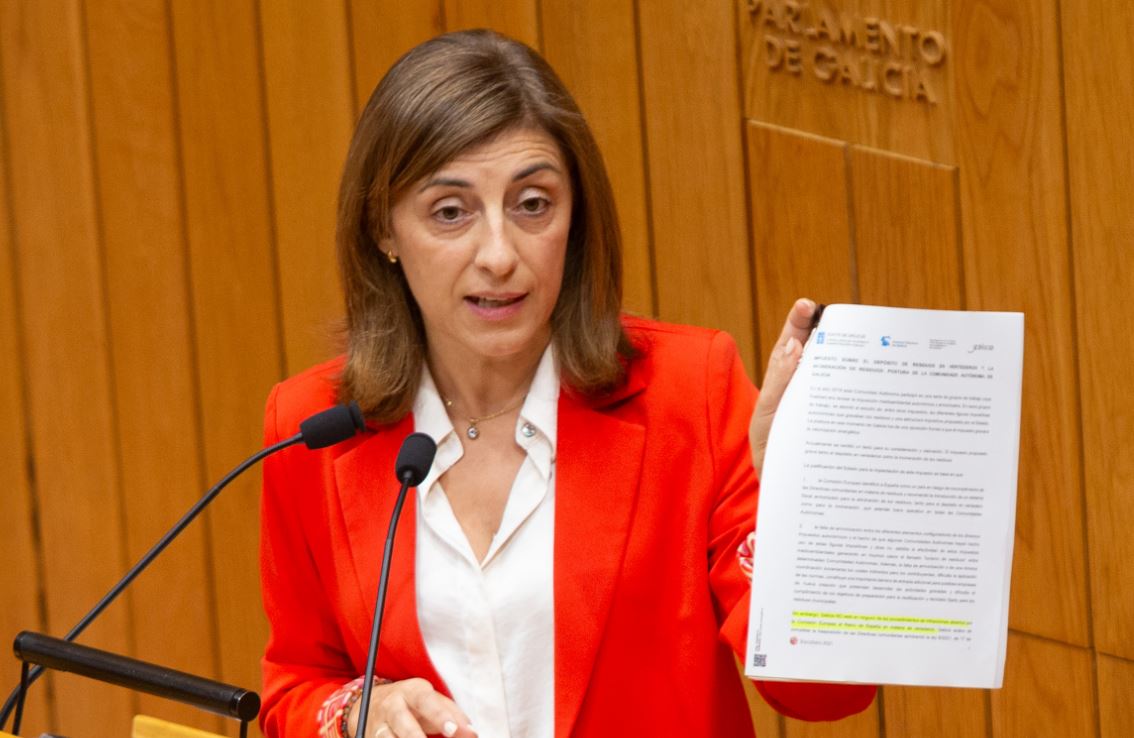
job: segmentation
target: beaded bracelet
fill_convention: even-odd
[[[362,687],[360,686],[353,690],[351,695],[343,707],[339,728],[341,738],[350,738],[349,731],[349,714],[354,705],[361,698],[363,691]]]
[[[362,696],[364,677],[358,677],[335,691],[324,701],[317,715],[318,730],[320,738],[351,738],[349,731],[349,714],[354,705]],[[375,677],[373,681],[374,686],[391,683],[391,680]]]

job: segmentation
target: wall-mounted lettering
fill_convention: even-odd
[[[800,76],[807,72],[824,83],[887,95],[894,98],[934,104],[938,101],[936,71],[943,67],[947,56],[947,44],[944,34],[939,31],[841,11],[821,2],[812,3],[795,0],[746,0],[751,22],[763,31],[762,53],[765,64],[770,71]]]

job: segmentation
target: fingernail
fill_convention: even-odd
[[[455,734],[458,728],[457,724],[450,720],[444,722],[442,727],[442,731],[443,735],[449,738]]]
[[[791,337],[784,345],[782,351],[784,357],[790,357],[794,355],[796,348],[799,344],[799,342],[795,337]]]

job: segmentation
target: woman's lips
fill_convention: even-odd
[[[503,320],[513,316],[520,311],[527,294],[516,295],[480,296],[469,296],[465,298],[465,302],[476,316],[486,320]]]

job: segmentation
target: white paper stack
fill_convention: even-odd
[[[763,469],[758,511],[746,673],[752,678],[936,686],[999,687],[1003,679],[1017,483],[1023,343],[1023,314],[924,310],[853,305],[829,305],[804,348],[803,358],[775,416]]]

